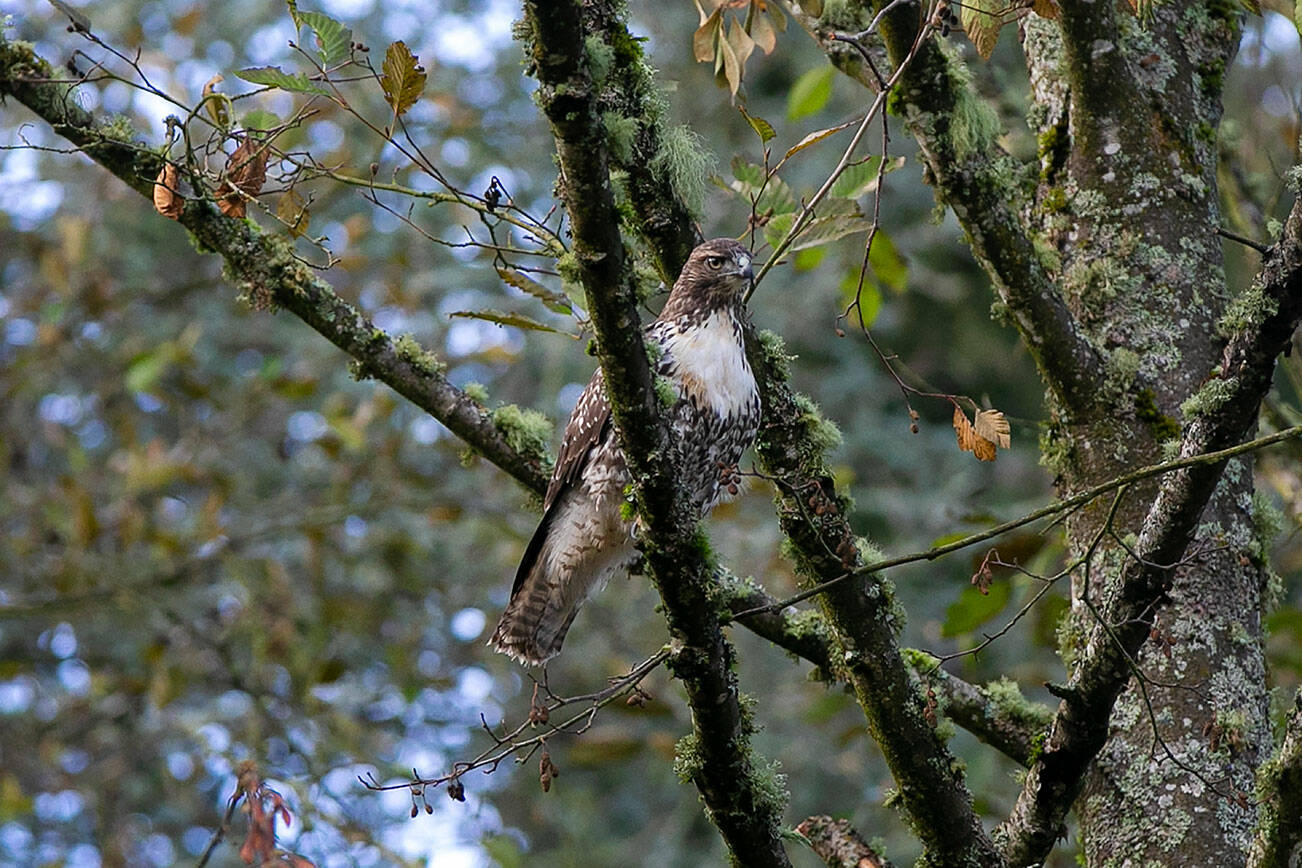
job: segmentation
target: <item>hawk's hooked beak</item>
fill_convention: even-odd
[[[740,265],[740,276],[749,284],[753,279],[753,271],[750,257],[743,257],[738,264]]]

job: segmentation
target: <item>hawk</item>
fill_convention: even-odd
[[[525,664],[541,664],[556,655],[578,610],[586,598],[636,558],[631,523],[620,513],[630,475],[613,423],[602,372],[599,368],[582,394],[568,422],[544,502],[544,515],[518,567],[510,601],[489,643],[497,650]],[[703,514],[737,490],[736,463],[757,432],[760,410],[759,393],[745,353],[742,322],[743,297],[752,278],[751,253],[732,239],[713,239],[694,248],[658,318],[646,328],[647,340],[660,348],[655,370],[673,385],[677,399],[667,413],[672,443],[688,494]]]

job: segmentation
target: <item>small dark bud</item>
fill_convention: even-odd
[[[433,815],[434,811],[431,805],[427,801],[424,806],[426,814]]]
[[[377,162],[372,162],[370,165],[370,173],[372,177],[376,176],[378,172],[379,167]]]
[[[913,435],[919,433],[919,425],[915,422],[910,424],[910,430]]]
[[[410,818],[416,818],[419,812],[417,806],[413,802],[410,812]]]
[[[846,334],[842,328],[838,327],[835,329],[835,333],[838,338],[843,338]]]
[[[460,802],[465,802],[465,790],[464,785],[457,777],[448,782],[447,793],[452,800]]]

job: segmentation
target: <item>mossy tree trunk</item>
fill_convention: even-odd
[[[1192,435],[1200,417],[1222,413],[1233,372],[1218,368],[1228,339],[1261,313],[1225,283],[1215,151],[1224,73],[1239,43],[1242,15],[1231,3],[1153,3],[1141,19],[1120,3],[1062,0],[1057,21],[1029,15],[1020,29],[1031,80],[1029,124],[1039,143],[1037,165],[1020,165],[999,148],[992,116],[970,87],[970,75],[954,52],[932,40],[915,52],[891,104],[920,144],[941,201],[955,210],[975,254],[992,278],[1010,322],[1021,332],[1045,379],[1051,418],[1043,437],[1044,459],[1064,497],[1160,458]],[[1254,520],[1251,461],[1238,458],[1195,499],[1157,501],[1161,479],[1131,489],[1115,504],[1105,502],[1073,515],[1066,528],[1075,555],[1094,554],[1075,576],[1062,650],[1071,675],[1044,760],[1034,767],[1008,832],[1010,862],[1042,859],[1065,809],[1045,811],[1046,804],[1074,801],[1088,864],[1244,864],[1256,816],[1251,797],[1254,772],[1270,751],[1261,621],[1267,570]],[[860,32],[887,3],[850,3],[804,21],[840,68],[871,88],[874,81],[855,52],[831,35]],[[879,31],[893,64],[903,63],[919,31],[919,9],[909,4],[887,13]],[[1136,537],[1152,541],[1162,527],[1170,539],[1157,548],[1177,553],[1165,563],[1138,563]],[[1131,576],[1141,571],[1163,576],[1146,599]],[[1125,648],[1110,665],[1100,663],[1104,644]],[[1174,531],[1181,510],[1192,533]],[[1109,716],[1105,702],[1125,685]],[[1065,768],[1055,758],[1075,754]]]
[[[1209,408],[1184,404],[1212,374],[1225,342],[1218,325],[1231,300],[1222,265],[1215,143],[1223,75],[1238,43],[1239,23],[1227,4],[1161,4],[1144,22],[1107,4],[1065,3],[1060,23],[1030,19],[1025,42],[1036,79],[1053,82],[1062,103],[1036,102],[1043,113],[1041,167],[1034,211],[1038,234],[1060,257],[1058,280],[1074,316],[1106,361],[1106,386],[1089,406],[1055,405],[1045,447],[1065,495],[1160,458],[1164,442],[1175,439],[1188,416]],[[1261,629],[1262,588],[1266,573],[1253,532],[1251,458],[1231,461],[1207,507],[1136,663],[1148,682],[1133,678],[1112,711],[1112,734],[1090,771],[1077,806],[1087,863],[1097,866],[1129,858],[1138,862],[1242,865],[1255,816],[1248,799],[1254,770],[1270,747]],[[1100,607],[1127,555],[1119,540],[1104,540],[1095,569],[1073,576],[1072,630],[1064,634],[1064,653],[1070,661],[1091,632],[1087,601]],[[1137,532],[1156,492],[1156,484],[1128,494],[1114,524],[1119,537]],[[1067,524],[1069,541],[1081,553],[1101,531],[1104,507],[1080,513]]]

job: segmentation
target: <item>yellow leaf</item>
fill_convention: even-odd
[[[852,125],[859,123],[859,119],[854,119],[830,128],[822,129],[812,132],[803,137],[799,142],[787,151],[785,156],[789,158],[796,153],[823,139]]]
[[[165,162],[156,178],[153,190],[153,200],[156,211],[160,214],[174,220],[178,220],[184,208],[185,200],[177,191],[178,179],[178,171],[176,165],[170,162]]]
[[[293,189],[288,189],[281,195],[277,204],[276,214],[278,219],[285,224],[290,235],[297,238],[305,234],[309,226],[310,218],[307,201]]]
[[[202,98],[204,106],[216,125],[224,130],[230,125],[230,109],[231,103],[229,97],[216,91],[216,85],[225,80],[221,74],[216,74],[205,84],[202,90]]]
[[[380,82],[386,101],[394,110],[397,115],[402,115],[416,103],[425,88],[427,76],[426,71],[418,63],[418,59],[401,40],[387,46]]]

